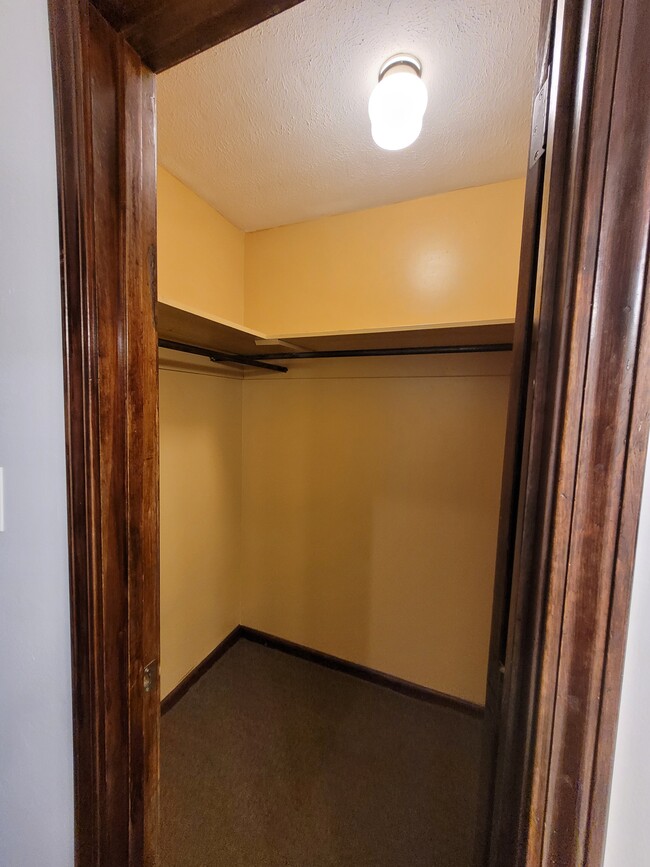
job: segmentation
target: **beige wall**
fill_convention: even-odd
[[[242,617],[246,625],[477,703],[484,701],[500,486],[509,377],[509,356],[477,356],[309,362],[281,377],[247,377],[244,387],[243,468],[244,559]]]
[[[161,301],[188,309],[204,315],[210,315],[242,323],[244,315],[244,233],[232,225],[209,205],[161,166],[158,169],[158,295]]]
[[[499,494],[510,363],[508,355],[309,361],[294,365],[287,375],[252,374],[243,381],[172,368],[177,363],[168,352],[161,373],[161,646],[163,696],[239,622],[480,704],[484,697]]]
[[[475,188],[470,188],[393,205],[247,234],[246,239],[245,324],[258,330],[276,334],[514,318],[525,181],[521,179]]]
[[[246,234],[235,227],[160,165],[158,183],[158,279],[160,300],[204,314],[240,323],[267,333],[277,334],[514,318],[524,190],[523,179],[460,190],[402,203]]]
[[[304,362],[285,375],[248,375],[244,381],[207,375],[206,365],[167,355],[161,375],[161,671],[164,696],[239,622],[481,704],[484,694],[509,361],[497,355]],[[241,321],[269,333],[513,317],[524,183],[515,181],[244,236],[162,168],[159,197],[159,278],[162,300],[217,317]]]
[[[160,370],[161,566],[161,692],[163,697],[222,640],[240,621],[241,501],[242,380],[223,376],[164,369]]]
[[[239,623],[241,528],[241,463],[242,381],[237,375],[196,363],[190,356],[165,352],[160,370],[161,578],[161,690],[163,697]],[[244,235],[161,166],[158,177],[158,283],[160,300],[202,313],[242,322],[244,305]]]

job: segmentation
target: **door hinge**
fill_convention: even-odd
[[[153,691],[157,683],[158,667],[158,661],[153,659],[144,669],[143,678],[144,692],[149,693]]]
[[[530,160],[529,167],[534,166],[544,153],[546,148],[548,108],[548,92],[549,76],[547,71],[544,82],[540,88],[535,98],[533,109],[530,155]]]

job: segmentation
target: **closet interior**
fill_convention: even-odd
[[[502,471],[521,236],[538,9],[534,3],[454,3],[306,1],[159,76],[158,269],[161,555],[161,864],[166,865],[341,865],[470,867],[473,858]],[[430,99],[419,140],[403,151],[380,150],[371,138],[367,101],[383,59],[407,48],[420,57]]]

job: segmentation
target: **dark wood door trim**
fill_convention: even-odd
[[[53,59],[60,212],[69,522],[75,791],[75,850],[78,867],[151,864],[155,858],[157,819],[158,682],[154,675],[151,692],[144,692],[143,667],[158,660],[158,463],[157,440],[157,337],[155,323],[155,155],[154,78],[132,50],[85,0],[50,0],[50,15]]]
[[[214,0],[193,0],[189,3],[182,0],[95,0],[95,5],[113,27],[123,35],[146,64],[155,72],[160,72],[224,41],[298,4],[301,0]]]
[[[546,184],[547,209],[537,297],[536,346],[529,387],[514,563],[491,857],[493,865],[601,865],[613,753],[650,406],[647,376],[639,376],[648,354],[647,308],[648,223],[650,212],[650,127],[644,106],[650,98],[650,70],[643,47],[650,38],[650,9],[644,0],[597,0],[563,5],[555,39],[551,94],[551,125]]]

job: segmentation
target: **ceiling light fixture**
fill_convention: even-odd
[[[387,150],[398,150],[408,147],[417,139],[421,131],[423,118],[428,102],[427,88],[421,78],[422,64],[416,57],[402,53],[393,56],[384,62],[379,71],[379,79],[371,94],[369,102],[369,112],[373,139],[378,146]]]

